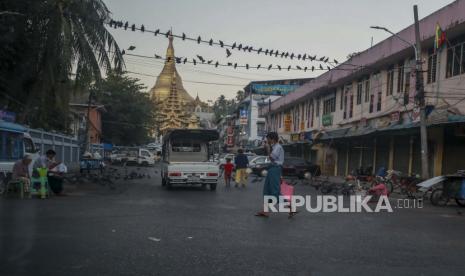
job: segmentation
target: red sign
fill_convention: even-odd
[[[232,136],[228,136],[227,141],[227,145],[230,146],[234,146],[234,137]]]

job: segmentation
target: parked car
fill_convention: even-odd
[[[301,158],[295,157],[287,157],[284,159],[284,163],[282,167],[282,175],[284,176],[293,177],[304,178],[306,173],[308,172],[315,176],[319,176],[321,173],[320,167],[317,165],[307,161]],[[263,171],[268,169],[271,163],[268,159],[264,161],[266,162],[257,164],[252,168],[253,172],[258,175],[263,175]]]
[[[261,176],[262,171],[265,169],[266,169],[270,162],[269,158],[266,156],[257,156],[250,160],[249,163],[249,168],[252,169],[252,173]]]

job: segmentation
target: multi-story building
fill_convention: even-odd
[[[370,168],[375,172],[381,167],[398,170],[408,174],[421,173],[420,150],[419,109],[416,103],[415,52],[411,44],[415,43],[415,26],[411,25],[396,34],[366,50],[354,55],[346,62],[310,81],[293,92],[271,103],[270,120],[271,129],[277,131],[285,142],[299,146],[294,153],[320,165],[326,174],[335,175],[345,175],[351,171],[360,167]],[[430,175],[439,175],[454,172],[459,169],[465,169],[465,96],[465,1],[459,0],[433,13],[420,21],[422,71],[424,82],[427,118]],[[447,38],[444,46],[436,50],[434,44],[437,24],[441,27]]]
[[[311,79],[309,78],[305,78],[303,79],[290,79],[278,80],[256,81],[251,82],[244,88],[245,96],[244,100],[238,105],[235,116],[236,120],[235,125],[235,137],[236,145],[240,147],[253,147],[258,145],[263,139],[267,131],[266,120],[265,118],[271,104],[275,100],[282,96],[287,95]]]

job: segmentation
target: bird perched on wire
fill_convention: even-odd
[[[220,40],[219,39],[220,46],[223,47],[224,47],[224,42]]]
[[[293,59],[294,57],[294,53],[291,53],[290,58]]]
[[[211,64],[213,61],[214,60],[211,60],[207,61],[207,64]]]
[[[324,61],[326,64],[329,60],[329,57],[327,57]]]
[[[262,48],[260,48],[257,50],[257,54],[260,54],[262,52]]]
[[[227,58],[231,56],[232,54],[230,50],[228,49],[226,49]]]
[[[251,47],[250,45],[248,50],[249,54],[253,49],[252,45]]]
[[[202,37],[198,36],[197,41],[198,44],[200,44],[201,40],[201,38]]]
[[[215,67],[218,67],[219,66],[219,62],[217,61],[216,60]]]
[[[319,67],[321,70],[324,70],[323,66],[320,64]]]
[[[126,53],[124,49],[123,49],[121,53],[122,55],[126,55],[124,54]]]
[[[197,62],[194,58],[193,60],[193,64],[196,65]]]
[[[307,57],[307,55],[305,53],[302,57],[302,61],[303,59],[305,61]]]
[[[234,63],[234,69],[238,68],[237,67],[237,63]]]
[[[241,50],[242,48],[242,44],[239,44],[238,46],[238,50]]]
[[[156,36],[160,33],[160,29],[157,29],[154,33],[155,37]]]
[[[312,65],[311,71],[313,72],[315,69],[314,65],[313,67]]]
[[[202,56],[198,55],[196,55],[199,60],[203,63],[205,62],[204,58]]]
[[[280,65],[277,65],[277,67],[281,72],[281,68],[282,69]]]
[[[316,59],[316,55],[315,55],[311,57],[309,55],[309,57],[311,61],[315,61]]]
[[[286,51],[285,57],[287,58],[289,55],[288,51],[287,53]]]
[[[165,37],[167,38],[171,35],[171,31],[170,30],[165,33]]]
[[[261,65],[262,64],[258,64],[256,69],[258,69],[256,70],[260,69]]]
[[[136,47],[131,45],[132,46],[129,46],[127,50],[132,51],[135,49],[136,49]]]
[[[184,58],[183,63],[186,64],[187,60],[187,58]]]
[[[209,45],[212,46],[213,44],[213,39],[210,39],[209,41]]]
[[[236,46],[236,43],[235,41],[231,47],[233,50]]]
[[[283,51],[281,54],[281,58],[283,58],[285,54]]]
[[[246,46],[244,47],[243,48],[244,53],[246,50],[247,52],[249,47],[247,46]]]
[[[156,54],[155,55],[156,60],[157,59],[161,59],[162,57]]]
[[[291,65],[289,65],[287,69],[289,72],[291,68]]]
[[[268,70],[270,70],[272,68],[272,64],[271,64],[268,66]]]
[[[330,71],[331,69],[331,67],[329,66],[327,66],[327,70]]]
[[[298,54],[297,58],[299,61],[302,57],[302,55],[300,54]]]
[[[145,32],[145,27],[142,23],[140,30],[142,31],[140,32]]]
[[[184,33],[182,33],[182,40],[185,40],[186,38],[186,34]]]
[[[336,59],[335,60],[334,58],[334,62],[337,66],[338,62]]]
[[[132,24],[131,29],[133,31],[135,31],[135,24]]]
[[[301,70],[303,69],[299,66],[297,66],[295,67],[299,70]]]
[[[274,52],[274,50],[272,50],[269,52],[270,56],[272,56]]]
[[[176,59],[176,63],[179,64],[181,63],[181,58],[177,57],[174,59]]]
[[[305,67],[304,70],[305,73],[308,69],[308,67]]]
[[[124,28],[126,31],[129,25],[128,21],[127,20],[124,26]]]
[[[249,67],[249,64],[246,64],[246,68],[248,71]]]
[[[268,55],[269,51],[267,48],[265,51],[265,55]]]
[[[326,56],[324,56],[320,58],[319,61],[324,61],[325,57]]]
[[[276,50],[275,55],[276,58],[278,55],[278,50]]]

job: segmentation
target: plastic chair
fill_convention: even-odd
[[[46,199],[45,198],[50,196],[50,187],[48,181],[47,172],[48,174],[48,169],[46,168],[38,168],[36,169],[39,175],[39,177],[31,177],[31,194],[32,192],[35,194],[39,194],[42,199]],[[40,183],[39,189],[36,189],[35,185],[36,183]]]
[[[11,180],[7,182],[5,190],[5,196],[7,196],[10,191],[12,187],[18,189],[19,189],[20,193],[20,198],[23,199],[24,197],[24,182],[21,180]],[[29,191],[29,198],[31,194]]]

